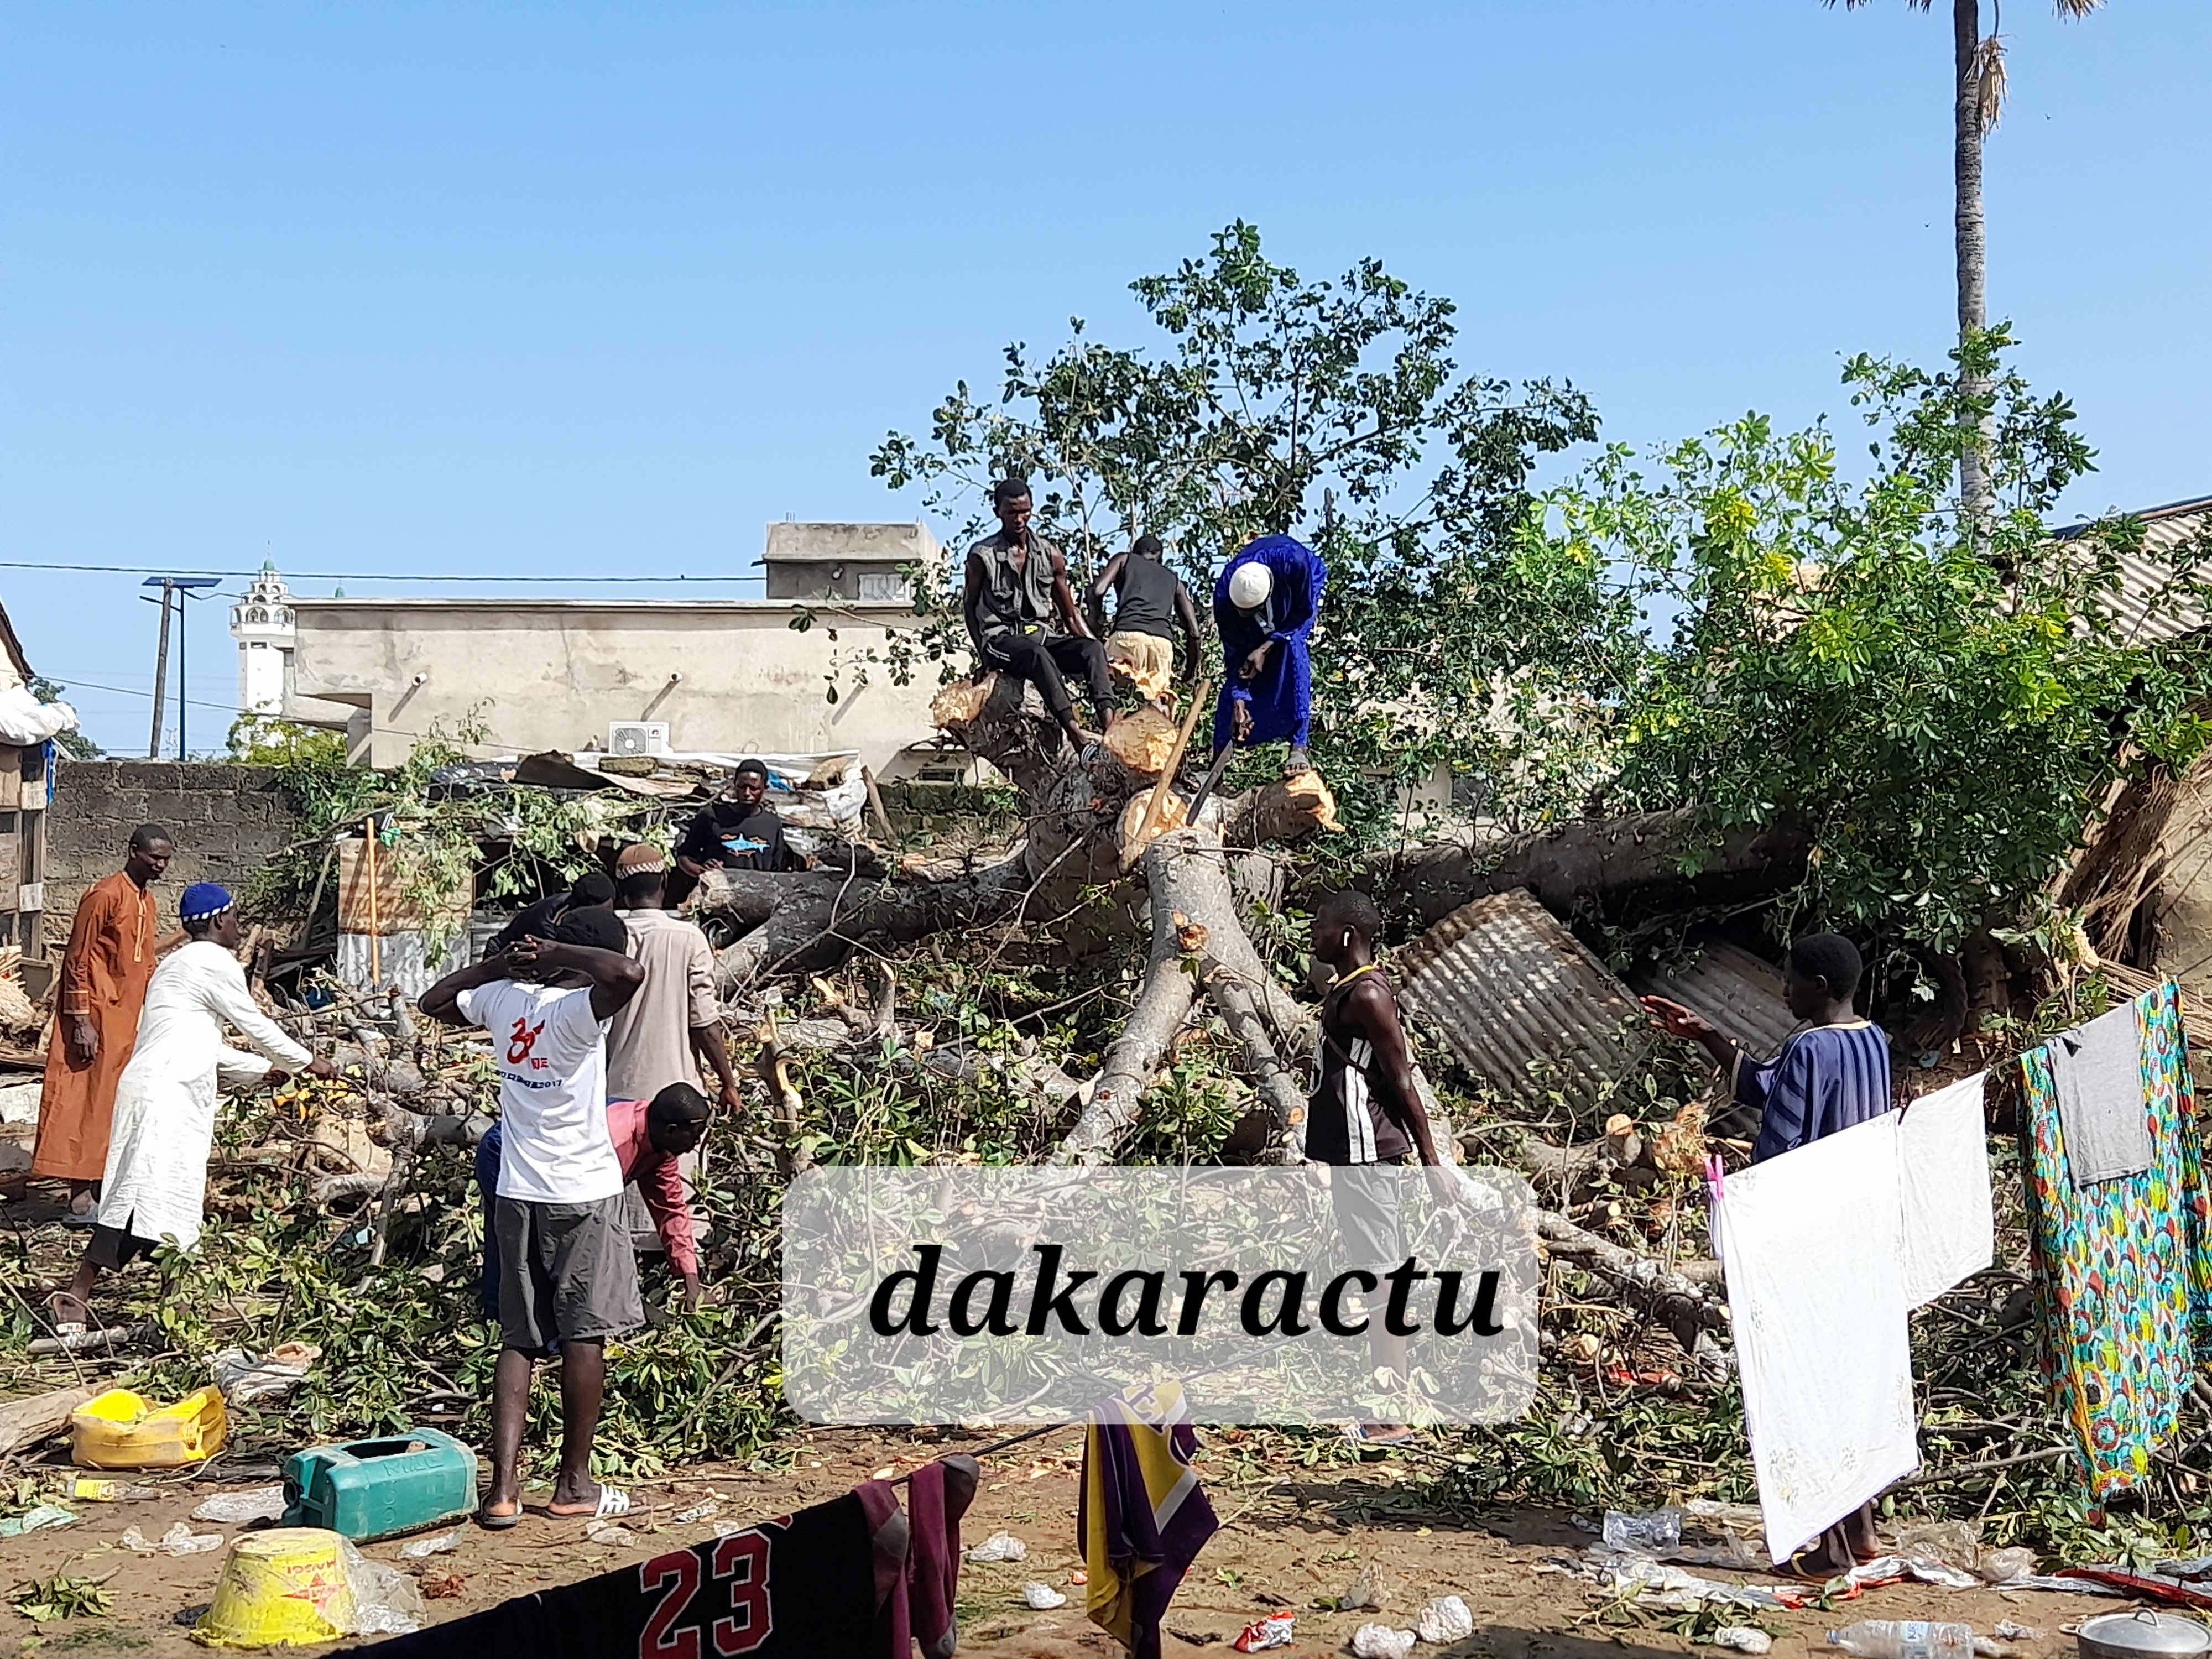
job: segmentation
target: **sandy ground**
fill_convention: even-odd
[[[1405,1626],[1431,1595],[1459,1594],[1476,1615],[1476,1635],[1451,1648],[1419,1647],[1417,1654],[1585,1659],[1691,1650],[1661,1627],[1612,1632],[1591,1624],[1586,1585],[1538,1570],[1547,1556],[1589,1543],[1561,1514],[1521,1510],[1455,1524],[1422,1511],[1413,1494],[1417,1463],[1398,1453],[1352,1468],[1306,1469],[1247,1455],[1217,1435],[1200,1466],[1224,1527],[1201,1554],[1168,1617],[1167,1654],[1221,1654],[1244,1624],[1279,1607],[1297,1612],[1296,1653],[1344,1652],[1355,1626],[1379,1616]],[[450,1592],[428,1603],[441,1621],[711,1536],[711,1521],[676,1526],[676,1513],[714,1499],[725,1519],[745,1522],[836,1496],[889,1465],[902,1472],[960,1443],[927,1447],[906,1432],[828,1431],[793,1436],[780,1449],[793,1460],[788,1472],[698,1470],[635,1489],[637,1547],[614,1550],[588,1542],[581,1523],[530,1516],[515,1530],[493,1534],[464,1523],[454,1552],[406,1565]],[[1004,1529],[1030,1545],[1025,1562],[963,1568],[961,1652],[994,1656],[1107,1656],[1121,1650],[1084,1620],[1073,1528],[1080,1437],[1073,1433],[1038,1440],[994,1462],[962,1531],[968,1544]],[[198,1655],[185,1628],[210,1597],[223,1555],[138,1558],[117,1545],[127,1526],[155,1538],[218,1487],[201,1480],[133,1504],[81,1504],[78,1525],[0,1542],[7,1583],[62,1571],[106,1576],[116,1605],[108,1617],[37,1625],[0,1608],[0,1643],[40,1653]],[[2040,1627],[2045,1639],[2021,1644],[2029,1656],[2071,1650],[2059,1626],[2125,1603],[2044,1593],[1954,1592],[1902,1584],[1871,1591],[1838,1610],[1776,1615],[1789,1630],[1773,1646],[1780,1659],[1826,1651],[1825,1631],[1857,1618],[1953,1618],[1986,1632],[2005,1619]],[[1316,1600],[1340,1595],[1368,1562],[1381,1564],[1390,1600],[1384,1615],[1317,1610]],[[1066,1608],[1037,1613],[1022,1603],[1022,1586],[1036,1579],[1069,1595]],[[398,1541],[367,1546],[371,1557],[397,1562]]]

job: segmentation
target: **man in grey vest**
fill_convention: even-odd
[[[1113,692],[1103,648],[1079,616],[1062,553],[1029,529],[1033,507],[1029,485],[1020,479],[1006,479],[993,486],[993,506],[1002,528],[969,548],[966,561],[963,611],[981,668],[1009,673],[1034,685],[1073,747],[1079,750],[1090,740],[1078,726],[1065,677],[1080,676],[1102,730],[1113,710]]]

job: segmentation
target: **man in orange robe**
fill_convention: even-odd
[[[104,1170],[118,1083],[134,1048],[141,1012],[159,950],[156,905],[149,888],[165,872],[173,852],[168,831],[148,823],[133,830],[125,866],[89,889],[78,907],[59,975],[55,1029],[50,1036],[32,1173],[70,1183],[70,1224],[89,1226],[96,1212],[95,1194]]]

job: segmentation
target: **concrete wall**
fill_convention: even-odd
[[[129,833],[143,822],[161,823],[174,837],[175,858],[155,890],[165,932],[173,926],[183,887],[196,880],[213,880],[239,892],[260,865],[298,838],[301,832],[273,768],[211,763],[136,760],[70,761],[58,761],[54,799],[48,816],[46,889],[47,938],[55,951],[65,943],[78,901],[89,886],[121,866]]]
[[[938,683],[933,668],[902,689],[879,674],[875,684],[854,691],[848,666],[890,632],[917,626],[910,608],[898,604],[856,604],[819,613],[805,633],[789,627],[798,608],[770,601],[623,601],[300,599],[294,599],[297,636],[288,713],[315,719],[305,699],[320,700],[325,724],[349,710],[356,760],[379,767],[398,766],[434,724],[451,734],[473,716],[487,731],[478,752],[488,757],[605,745],[612,721],[667,720],[676,750],[811,752],[854,750],[882,775],[896,775],[900,751],[934,736],[927,712]],[[831,672],[839,672],[840,700],[833,705],[824,696]]]

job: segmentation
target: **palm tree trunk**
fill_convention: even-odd
[[[1955,236],[1958,324],[1962,342],[1986,329],[1985,242],[1982,182],[1984,129],[1978,90],[1979,30],[1978,0],[1953,0],[1955,83],[1954,134]],[[1961,453],[1960,473],[1962,529],[1977,538],[1992,514],[1993,501],[1988,469],[1986,423],[1978,422],[1978,429]],[[1985,376],[1961,373],[1961,389],[1972,398],[1986,392]]]

